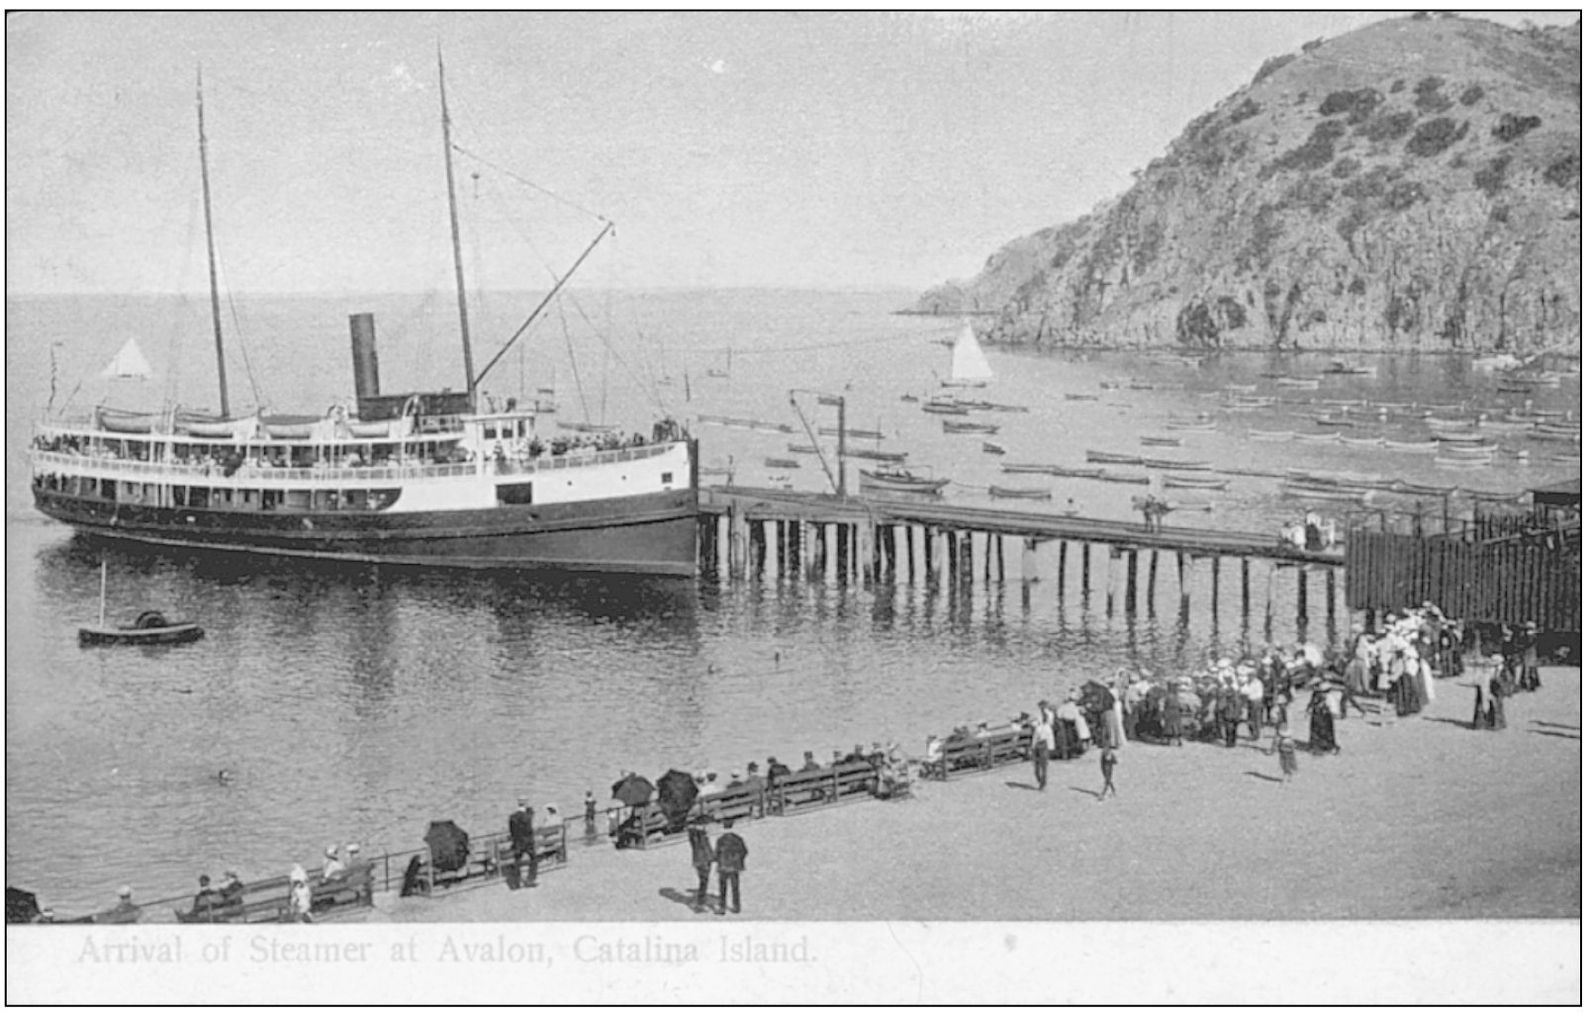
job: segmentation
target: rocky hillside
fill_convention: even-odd
[[[1265,61],[1252,82],[1188,125],[1163,156],[1137,172],[1133,188],[1076,221],[1017,239],[993,255],[977,279],[938,287],[920,298],[919,312],[998,309],[988,337],[995,341],[1054,344],[1153,344],[1197,348],[1532,350],[1580,341],[1580,27],[1520,30],[1462,17],[1417,16],[1381,23]]]

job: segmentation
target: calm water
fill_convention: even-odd
[[[1008,587],[951,594],[761,580],[737,587],[682,580],[587,578],[535,582],[499,577],[158,555],[103,549],[35,513],[27,492],[26,439],[49,394],[53,345],[59,407],[82,381],[71,405],[215,404],[204,301],[152,299],[9,300],[7,310],[7,876],[65,914],[101,905],[126,881],[145,898],[184,891],[197,873],[235,865],[248,877],[279,873],[333,841],[362,840],[378,850],[416,847],[429,819],[451,817],[469,829],[495,830],[518,794],[573,812],[588,787],[601,796],[620,769],[715,768],[892,738],[916,750],[928,732],[1030,708],[1038,697],[1133,661],[1169,669],[1263,636],[1267,602],[1276,639],[1329,636],[1317,577],[1309,629],[1297,630],[1294,572],[1254,567],[1254,617],[1242,617],[1237,569],[1226,567],[1217,610],[1209,603],[1207,563],[1193,566],[1191,607],[1182,613],[1172,563],[1161,569],[1157,599],[1134,618],[1106,610],[1105,586],[1122,587],[1122,569],[1094,556],[1092,595],[1083,596],[1074,562],[1063,597],[1055,585],[1053,548],[1039,556],[1043,580],[1023,591],[1012,547]],[[887,315],[910,295],[761,292],[677,293],[610,299],[596,294],[534,333],[524,359],[511,352],[485,388],[505,395],[555,385],[563,419],[589,417],[640,428],[660,409],[799,422],[787,401],[791,386],[847,393],[850,426],[879,429],[916,464],[953,478],[951,500],[985,505],[987,483],[1046,484],[1093,516],[1128,517],[1135,487],[1001,474],[979,437],[955,437],[899,395],[930,392],[947,365],[951,323]],[[1494,408],[1522,404],[1460,359],[1375,359],[1377,377],[1326,380],[1321,391],[1274,391],[1261,372],[1317,373],[1325,358],[1228,355],[1200,369],[1117,353],[1084,358],[988,351],[997,376],[988,399],[1030,405],[1030,415],[993,415],[1010,460],[1081,465],[1086,447],[1131,451],[1170,414],[1214,409],[1201,393],[1244,382],[1297,402],[1277,409],[1220,416],[1219,430],[1149,454],[1278,469],[1299,464],[1501,491],[1575,475],[1578,465],[1549,461],[1575,447],[1529,443],[1532,461],[1451,473],[1418,454],[1247,441],[1248,428],[1318,432],[1308,398],[1356,397]],[[264,400],[279,411],[320,411],[351,390],[345,315],[376,311],[384,390],[414,389],[460,373],[453,334],[448,299],[240,299],[227,325],[245,336],[230,362],[235,400],[251,407],[250,364]],[[177,650],[78,649],[74,628],[97,614],[100,559],[107,561],[110,616],[124,619],[149,606],[201,619],[209,637]],[[739,482],[822,487],[821,467],[807,455],[796,472],[761,465],[805,437],[696,425],[707,463],[734,461]],[[1299,512],[1270,479],[1236,479],[1227,494],[1170,493],[1216,509],[1171,515],[1171,523],[1269,531]],[[128,335],[137,335],[157,374],[142,385],[95,376]],[[522,297],[490,295],[477,310],[488,351],[531,305]],[[1575,379],[1535,397],[1537,406],[1579,409]],[[1365,431],[1416,438],[1423,429],[1394,421]],[[587,320],[639,338],[591,341]],[[1100,381],[1133,378],[1156,390],[1101,390]],[[1061,393],[1100,393],[1100,401],[1063,401]]]

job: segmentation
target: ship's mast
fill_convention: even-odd
[[[455,189],[450,123],[445,90],[445,75],[441,52],[438,46],[438,67],[448,200],[460,326],[470,410],[475,412],[477,405],[477,383],[474,370],[468,320],[468,314]]]
[[[223,419],[230,418],[217,272],[212,220],[210,186],[207,162],[207,141],[204,128],[204,109],[202,91],[202,69],[199,68],[197,82],[197,109],[202,189],[205,219],[211,304],[220,396],[220,412]]]

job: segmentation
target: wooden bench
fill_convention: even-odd
[[[770,796],[769,811],[778,815],[783,815],[806,805],[826,803],[836,791],[833,770],[828,767],[814,770],[795,772],[780,777]]]
[[[994,767],[1026,760],[1030,757],[1030,731],[1025,729],[1006,729],[982,738],[975,737],[955,739],[944,744],[939,760],[923,762],[923,776],[945,781],[954,773],[989,770]]]
[[[765,799],[763,791],[751,786],[741,785],[699,797],[696,801],[691,816],[717,821],[737,820],[765,816]]]
[[[290,880],[285,876],[243,883],[243,890],[229,898],[217,897],[213,904],[201,909],[173,910],[177,920],[184,923],[259,923],[284,921],[290,918]],[[311,913],[322,916],[373,905],[374,883],[373,867],[367,863],[361,863],[328,882],[315,876],[311,881]]]
[[[539,871],[564,865],[568,862],[567,825],[560,823],[555,826],[544,826],[535,828],[535,856]],[[491,842],[492,855],[499,870],[514,861],[514,850],[511,836],[493,837]]]
[[[643,848],[686,839],[682,825],[677,831],[670,831],[667,817],[657,805],[653,803],[645,807],[643,817],[633,814],[621,822],[611,834],[617,848]],[[638,816],[641,823],[635,823]]]

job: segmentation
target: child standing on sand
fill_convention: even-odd
[[[1100,764],[1104,782],[1103,788],[1099,794],[1098,799],[1101,803],[1107,796],[1118,795],[1113,782],[1113,772],[1118,760],[1112,746],[1105,746],[1100,757]]]
[[[1288,784],[1297,769],[1296,749],[1294,743],[1284,731],[1277,731],[1273,747],[1273,751],[1279,754],[1280,766],[1284,782]]]

